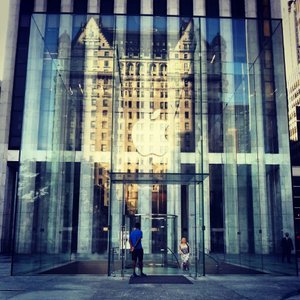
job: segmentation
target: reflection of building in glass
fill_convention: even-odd
[[[133,54],[140,51],[132,47],[124,57],[114,58],[115,51],[106,38],[97,20],[93,16],[72,43],[71,55],[75,58],[72,66],[75,71],[71,81],[72,87],[79,88],[79,92],[85,95],[82,99],[86,108],[84,109],[83,146],[90,149],[86,152],[109,152],[111,148],[111,139],[110,128],[112,120],[113,75],[115,68],[120,68],[120,79],[122,83],[120,91],[120,97],[117,117],[119,122],[120,129],[117,137],[124,152],[136,152],[145,157],[152,155],[148,162],[150,167],[149,172],[159,173],[167,171],[167,161],[164,156],[168,150],[168,141],[173,130],[168,119],[174,119],[180,140],[180,148],[182,152],[190,152],[194,151],[193,86],[194,82],[193,67],[193,56],[194,48],[192,20],[187,23],[176,46],[171,52],[169,61],[162,51],[157,51],[150,56],[142,53],[136,58]],[[117,166],[118,171],[135,173],[139,171],[141,161],[125,161]],[[100,165],[99,171],[95,170],[95,184],[103,188],[107,183],[108,176],[104,177],[102,172],[110,170],[106,163],[106,170]],[[128,190],[128,207],[138,204]],[[135,184],[135,195],[138,188]],[[109,203],[106,198],[105,205]],[[81,71],[82,66],[85,71]]]
[[[296,247],[298,254],[300,250],[300,230],[299,232],[300,224],[299,211],[300,203],[299,198],[300,192],[299,188],[300,176],[300,147],[299,132],[300,128],[299,124],[300,100],[300,35],[300,0],[294,0],[292,1],[286,1],[282,7],[283,19],[283,25],[286,65],[288,104],[289,127],[291,151],[293,192],[293,198],[296,234]]]
[[[296,0],[294,1],[286,1],[282,7],[283,15],[283,26],[285,33],[284,37],[285,39],[285,53],[286,57],[287,83],[288,94],[289,110],[289,121],[290,137],[292,141],[298,141],[299,131],[298,133],[296,114],[296,109],[300,104],[300,79],[299,75],[300,57],[300,29],[299,25],[300,15],[300,0]]]
[[[14,210],[16,214],[13,274],[41,271],[74,259],[79,261],[96,260],[109,274],[126,270],[129,254],[126,239],[136,220],[142,224],[145,264],[172,267],[181,237],[186,236],[192,249],[191,271],[196,274],[204,270],[205,253],[215,258],[221,253],[227,262],[270,271],[294,273],[293,265],[281,267],[276,258],[280,252],[281,233],[288,230],[293,237],[292,201],[285,89],[285,81],[280,15],[269,1],[254,1],[256,9],[246,1],[229,1],[225,7],[223,1],[152,1],[101,1],[100,9],[94,1],[74,1],[74,14],[59,13],[72,11],[70,3],[48,0],[45,13],[31,14],[36,10],[44,10],[38,4],[21,8],[18,46],[12,95],[5,109],[12,118],[0,119],[8,133],[1,154],[7,162],[7,169],[1,176],[7,210],[3,219],[3,228],[10,228]],[[10,249],[11,232],[3,230],[3,249]]]

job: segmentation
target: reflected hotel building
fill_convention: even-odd
[[[281,239],[284,232],[294,233],[288,122],[280,10],[268,1],[209,1],[149,0],[47,1],[13,1],[13,10],[20,7],[16,36],[9,41],[12,48],[17,45],[16,52],[9,53],[6,63],[7,74],[3,79],[1,101],[8,116],[0,119],[5,134],[1,135],[1,155],[4,159],[1,184],[5,193],[0,196],[3,210],[1,243],[2,251],[13,252],[12,274],[31,274],[52,270],[61,265],[95,262],[101,274],[126,274],[130,261],[128,236],[136,221],[141,222],[146,270],[150,273],[178,273],[178,246],[182,236],[188,239],[192,253],[190,274],[205,274],[207,266],[218,261],[264,271],[288,274],[296,274],[296,259],[290,266],[281,262]]]

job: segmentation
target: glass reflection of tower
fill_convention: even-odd
[[[109,196],[108,187],[109,153],[111,149],[111,132],[114,62],[120,66],[120,77],[121,85],[117,110],[118,127],[114,151],[122,153],[115,164],[116,171],[131,173],[153,173],[180,172],[182,168],[179,161],[174,167],[174,154],[166,153],[171,149],[158,148],[157,144],[172,141],[172,147],[176,147],[176,152],[191,152],[195,151],[194,122],[194,75],[193,64],[194,56],[193,25],[191,21],[182,22],[182,27],[177,41],[168,57],[166,53],[166,39],[153,37],[156,43],[151,54],[143,49],[137,49],[139,44],[135,43],[125,51],[114,61],[115,52],[109,41],[111,41],[111,33],[102,30],[99,20],[91,18],[78,36],[73,46],[72,86],[77,87],[77,92],[81,97],[84,107],[80,108],[82,127],[78,126],[77,134],[82,137],[82,150],[87,161],[92,158],[96,161],[93,172],[94,180],[94,200],[92,205],[94,213],[99,218],[103,211],[98,211],[107,209]],[[168,213],[166,201],[169,187],[153,185],[150,192],[152,203],[148,213]],[[138,213],[139,189],[138,185],[132,184],[125,188],[127,215]],[[160,140],[155,140],[156,128],[153,121],[147,129],[141,127],[144,121],[151,118],[162,125],[166,123],[164,135],[159,136]],[[94,219],[93,232],[99,230],[96,217]]]
[[[79,208],[79,214],[83,211],[92,212],[92,218],[89,216],[79,218],[79,227],[86,228],[79,236],[79,241],[81,235],[83,247],[91,247],[91,252],[101,253],[102,251],[106,251],[107,225],[107,210],[109,199],[108,175],[111,141],[110,129],[112,114],[113,68],[113,59],[114,51],[106,37],[102,34],[101,27],[98,19],[91,17],[75,38],[72,45],[71,76],[71,86],[77,94],[77,99],[81,100],[73,104],[76,109],[72,112],[77,115],[77,118],[70,117],[70,125],[77,119],[75,139],[77,139],[77,150],[81,149],[83,156],[83,162],[80,175],[82,184],[80,195],[80,203],[84,203]],[[108,39],[112,36],[108,35]]]

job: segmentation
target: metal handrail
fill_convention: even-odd
[[[169,250],[175,258],[175,259],[177,263],[178,268],[180,268],[180,264],[176,255],[168,246],[167,249],[168,250]]]
[[[216,263],[217,272],[219,273],[220,268],[220,264],[218,260],[214,257],[209,254],[204,252],[204,256],[205,255],[211,259]],[[203,253],[201,250],[200,253]]]

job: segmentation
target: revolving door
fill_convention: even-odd
[[[202,191],[202,183],[206,175],[202,174],[156,174],[110,173],[111,184],[109,241],[109,254],[108,275],[125,276],[132,273],[132,264],[129,241],[129,236],[136,222],[140,223],[143,234],[142,244],[144,251],[144,271],[148,274],[182,274],[180,258],[178,251],[180,241],[182,237],[186,237],[190,246],[190,269],[187,274],[193,276],[204,273],[204,229]]]

